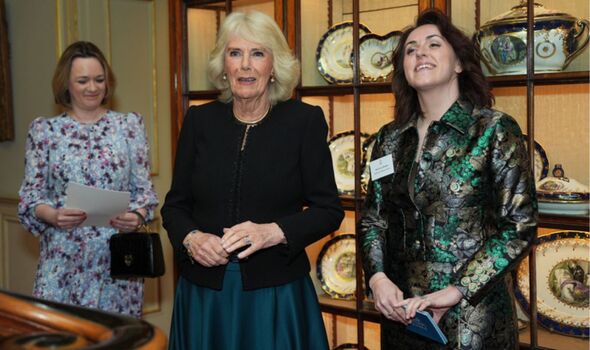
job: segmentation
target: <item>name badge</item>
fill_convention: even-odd
[[[394,167],[391,153],[387,155],[372,161],[369,163],[372,182],[373,181],[377,180],[383,177],[394,173]]]

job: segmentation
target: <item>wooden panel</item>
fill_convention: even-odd
[[[7,25],[6,21],[4,0],[0,0],[0,91],[2,91],[0,94],[0,142],[5,141],[14,140],[14,124],[12,108],[12,95],[11,80],[9,60],[9,47]]]
[[[23,294],[30,295],[33,289],[33,283],[39,255],[38,240],[23,228],[16,215],[18,200],[0,199],[0,288],[8,288],[16,292]]]
[[[113,103],[114,109],[127,112],[132,111],[138,112],[143,115],[151,150],[150,155],[152,175],[158,175],[159,171],[158,146],[158,133],[157,82],[156,78],[157,72],[155,26],[155,6],[154,1],[123,0],[110,1],[110,34],[112,66],[118,78],[118,84]]]

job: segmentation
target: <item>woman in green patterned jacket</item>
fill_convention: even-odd
[[[518,339],[515,306],[511,295],[510,270],[528,253],[536,234],[537,208],[534,179],[522,133],[515,119],[492,108],[493,98],[479,63],[479,53],[469,39],[440,12],[430,9],[419,16],[415,25],[404,32],[394,58],[393,90],[396,100],[394,121],[382,127],[378,134],[372,154],[372,178],[359,226],[365,276],[375,301],[375,308],[384,315],[381,330],[382,349],[517,349]],[[448,339],[447,346],[438,344],[405,329],[416,314],[416,310],[429,310]]]

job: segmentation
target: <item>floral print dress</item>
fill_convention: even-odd
[[[39,238],[40,255],[33,293],[35,297],[140,317],[143,303],[143,279],[111,279],[110,274],[110,254],[108,244],[110,237],[118,231],[111,227],[81,226],[71,230],[59,229],[40,220],[34,214],[35,207],[40,204],[47,204],[55,208],[65,207],[66,189],[69,181],[104,189],[131,192],[130,210],[141,208],[147,209],[147,221],[152,220],[158,201],[150,177],[148,145],[142,117],[133,113],[125,114],[109,111],[96,122],[89,124],[80,123],[65,113],[52,118],[37,117],[31,124],[27,136],[24,179],[19,192],[20,200],[18,210],[19,219],[26,229]]]
[[[403,292],[405,298],[423,295],[454,285],[463,293],[463,299],[443,316],[439,324],[449,341],[445,347],[407,331],[401,323],[382,319],[382,349],[516,349],[518,345],[515,305],[511,294],[510,271],[528,252],[534,239],[537,219],[537,204],[533,174],[521,131],[514,119],[499,111],[475,108],[465,101],[458,100],[438,121],[429,126],[419,162],[414,161],[418,145],[416,116],[404,125],[388,124],[379,131],[372,154],[374,160],[390,154],[393,158],[394,174],[371,181],[359,225],[364,270],[367,282],[376,272],[384,272]]]

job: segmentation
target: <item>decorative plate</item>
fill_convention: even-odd
[[[535,148],[534,157],[535,155],[534,164],[534,172],[536,183],[547,176],[549,169],[549,163],[548,158],[545,151],[541,145],[535,140]],[[527,139],[527,135],[524,135],[526,141]],[[526,146],[529,144],[525,142]]]
[[[580,337],[589,337],[590,325],[589,289],[590,263],[590,233],[579,231],[559,231],[540,237],[536,250],[537,286],[537,318],[540,324],[553,332]],[[530,316],[529,294],[529,261],[526,257],[518,266],[515,282],[516,298]]]
[[[367,193],[369,183],[370,179],[370,172],[369,163],[371,159],[371,156],[377,133],[371,135],[363,142],[362,147],[362,152],[363,152],[362,156],[361,169],[362,169],[361,174],[361,189],[363,193]]]
[[[320,74],[330,83],[351,83],[353,78],[353,69],[351,61],[353,42],[353,23],[349,21],[332,26],[321,38],[316,51],[316,60]],[[371,31],[364,25],[359,23],[359,37],[362,37]]]
[[[332,297],[338,299],[350,299],[354,298],[356,287],[356,270],[355,255],[356,257],[355,236],[352,234],[342,234],[333,238],[326,243],[321,250],[317,260],[317,274],[323,290]]]
[[[402,33],[399,31],[393,31],[383,36],[371,33],[366,35],[361,38],[359,43],[360,59],[360,69],[361,77],[362,81],[375,82],[390,80],[393,71],[392,56],[394,51],[398,45]]]
[[[336,135],[329,140],[329,147],[331,152],[336,184],[340,194],[354,194],[355,181],[354,144],[354,131],[348,131]],[[368,134],[361,133],[361,144],[369,137]]]

